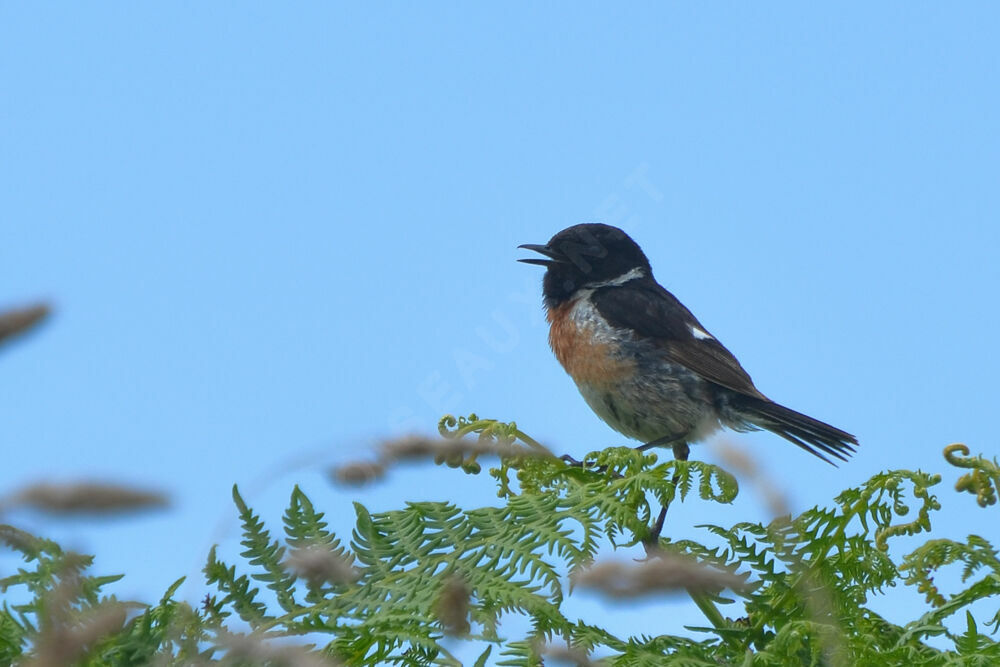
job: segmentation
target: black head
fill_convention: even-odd
[[[652,275],[648,260],[638,245],[623,231],[615,227],[603,224],[592,223],[572,226],[557,233],[546,245],[526,244],[518,247],[536,251],[547,259],[522,259],[518,261],[547,267],[543,282],[543,293],[546,307],[553,308],[572,297],[577,290],[596,287],[619,279],[632,273],[635,277]]]

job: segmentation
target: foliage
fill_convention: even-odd
[[[927,539],[939,501],[934,492],[941,475],[905,470],[886,471],[836,497],[831,505],[761,523],[702,526],[702,540],[674,540],[656,533],[659,508],[678,502],[732,503],[739,493],[735,478],[720,467],[696,461],[659,461],[656,455],[619,447],[589,454],[581,464],[552,457],[513,424],[471,417],[442,419],[441,434],[507,446],[489,473],[496,485],[500,505],[466,509],[444,502],[412,502],[398,510],[374,513],[355,503],[355,529],[348,546],[332,533],[305,493],[293,488],[281,538],[273,536],[234,487],[233,496],[243,529],[241,566],[229,565],[212,549],[204,571],[211,592],[198,609],[173,599],[180,580],[154,605],[124,604],[100,592],[117,577],[87,576],[90,559],[8,526],[0,527],[0,539],[24,557],[25,566],[0,580],[0,590],[9,596],[0,611],[0,664],[249,664],[448,665],[478,644],[479,664],[532,665],[561,650],[572,661],[627,665],[1000,665],[1000,645],[991,636],[1000,624],[1000,555],[984,536]],[[706,627],[690,627],[686,635],[618,636],[596,619],[570,618],[564,604],[569,581],[585,571],[605,544],[639,555],[693,558],[717,572],[739,575],[746,584],[728,592],[687,589],[705,615]],[[947,461],[968,470],[955,488],[973,493],[983,508],[995,502],[1000,471],[995,461],[973,456],[960,444],[946,449]],[[913,587],[927,602],[909,622],[897,624],[874,612],[869,601],[895,587]],[[956,592],[941,591],[934,578],[949,565],[959,569],[963,586]],[[506,614],[528,619],[525,636],[507,636],[502,629]],[[476,454],[458,461],[453,454],[441,461],[472,475],[480,472]],[[891,544],[903,535],[923,541],[913,551],[896,556]],[[989,604],[999,608],[984,628],[973,615]]]

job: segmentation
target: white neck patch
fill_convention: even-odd
[[[646,277],[642,267],[636,267],[615,278],[600,282],[586,283],[582,288],[591,290],[605,287],[616,286],[620,286],[635,279]]]

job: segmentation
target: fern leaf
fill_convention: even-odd
[[[278,541],[272,541],[260,518],[252,512],[238,492],[238,488],[235,484],[231,493],[239,511],[239,515],[243,528],[243,539],[241,543],[246,549],[240,554],[252,565],[260,568],[264,571],[250,575],[256,580],[264,583],[275,592],[279,604],[286,612],[291,611],[297,607],[295,599],[295,577],[286,571],[282,561],[286,549]]]

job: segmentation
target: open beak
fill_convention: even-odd
[[[527,259],[518,259],[519,262],[543,266],[547,267],[557,263],[562,263],[566,261],[565,257],[560,253],[551,249],[547,245],[531,244],[522,244],[517,247],[536,252],[550,259],[529,258]]]

